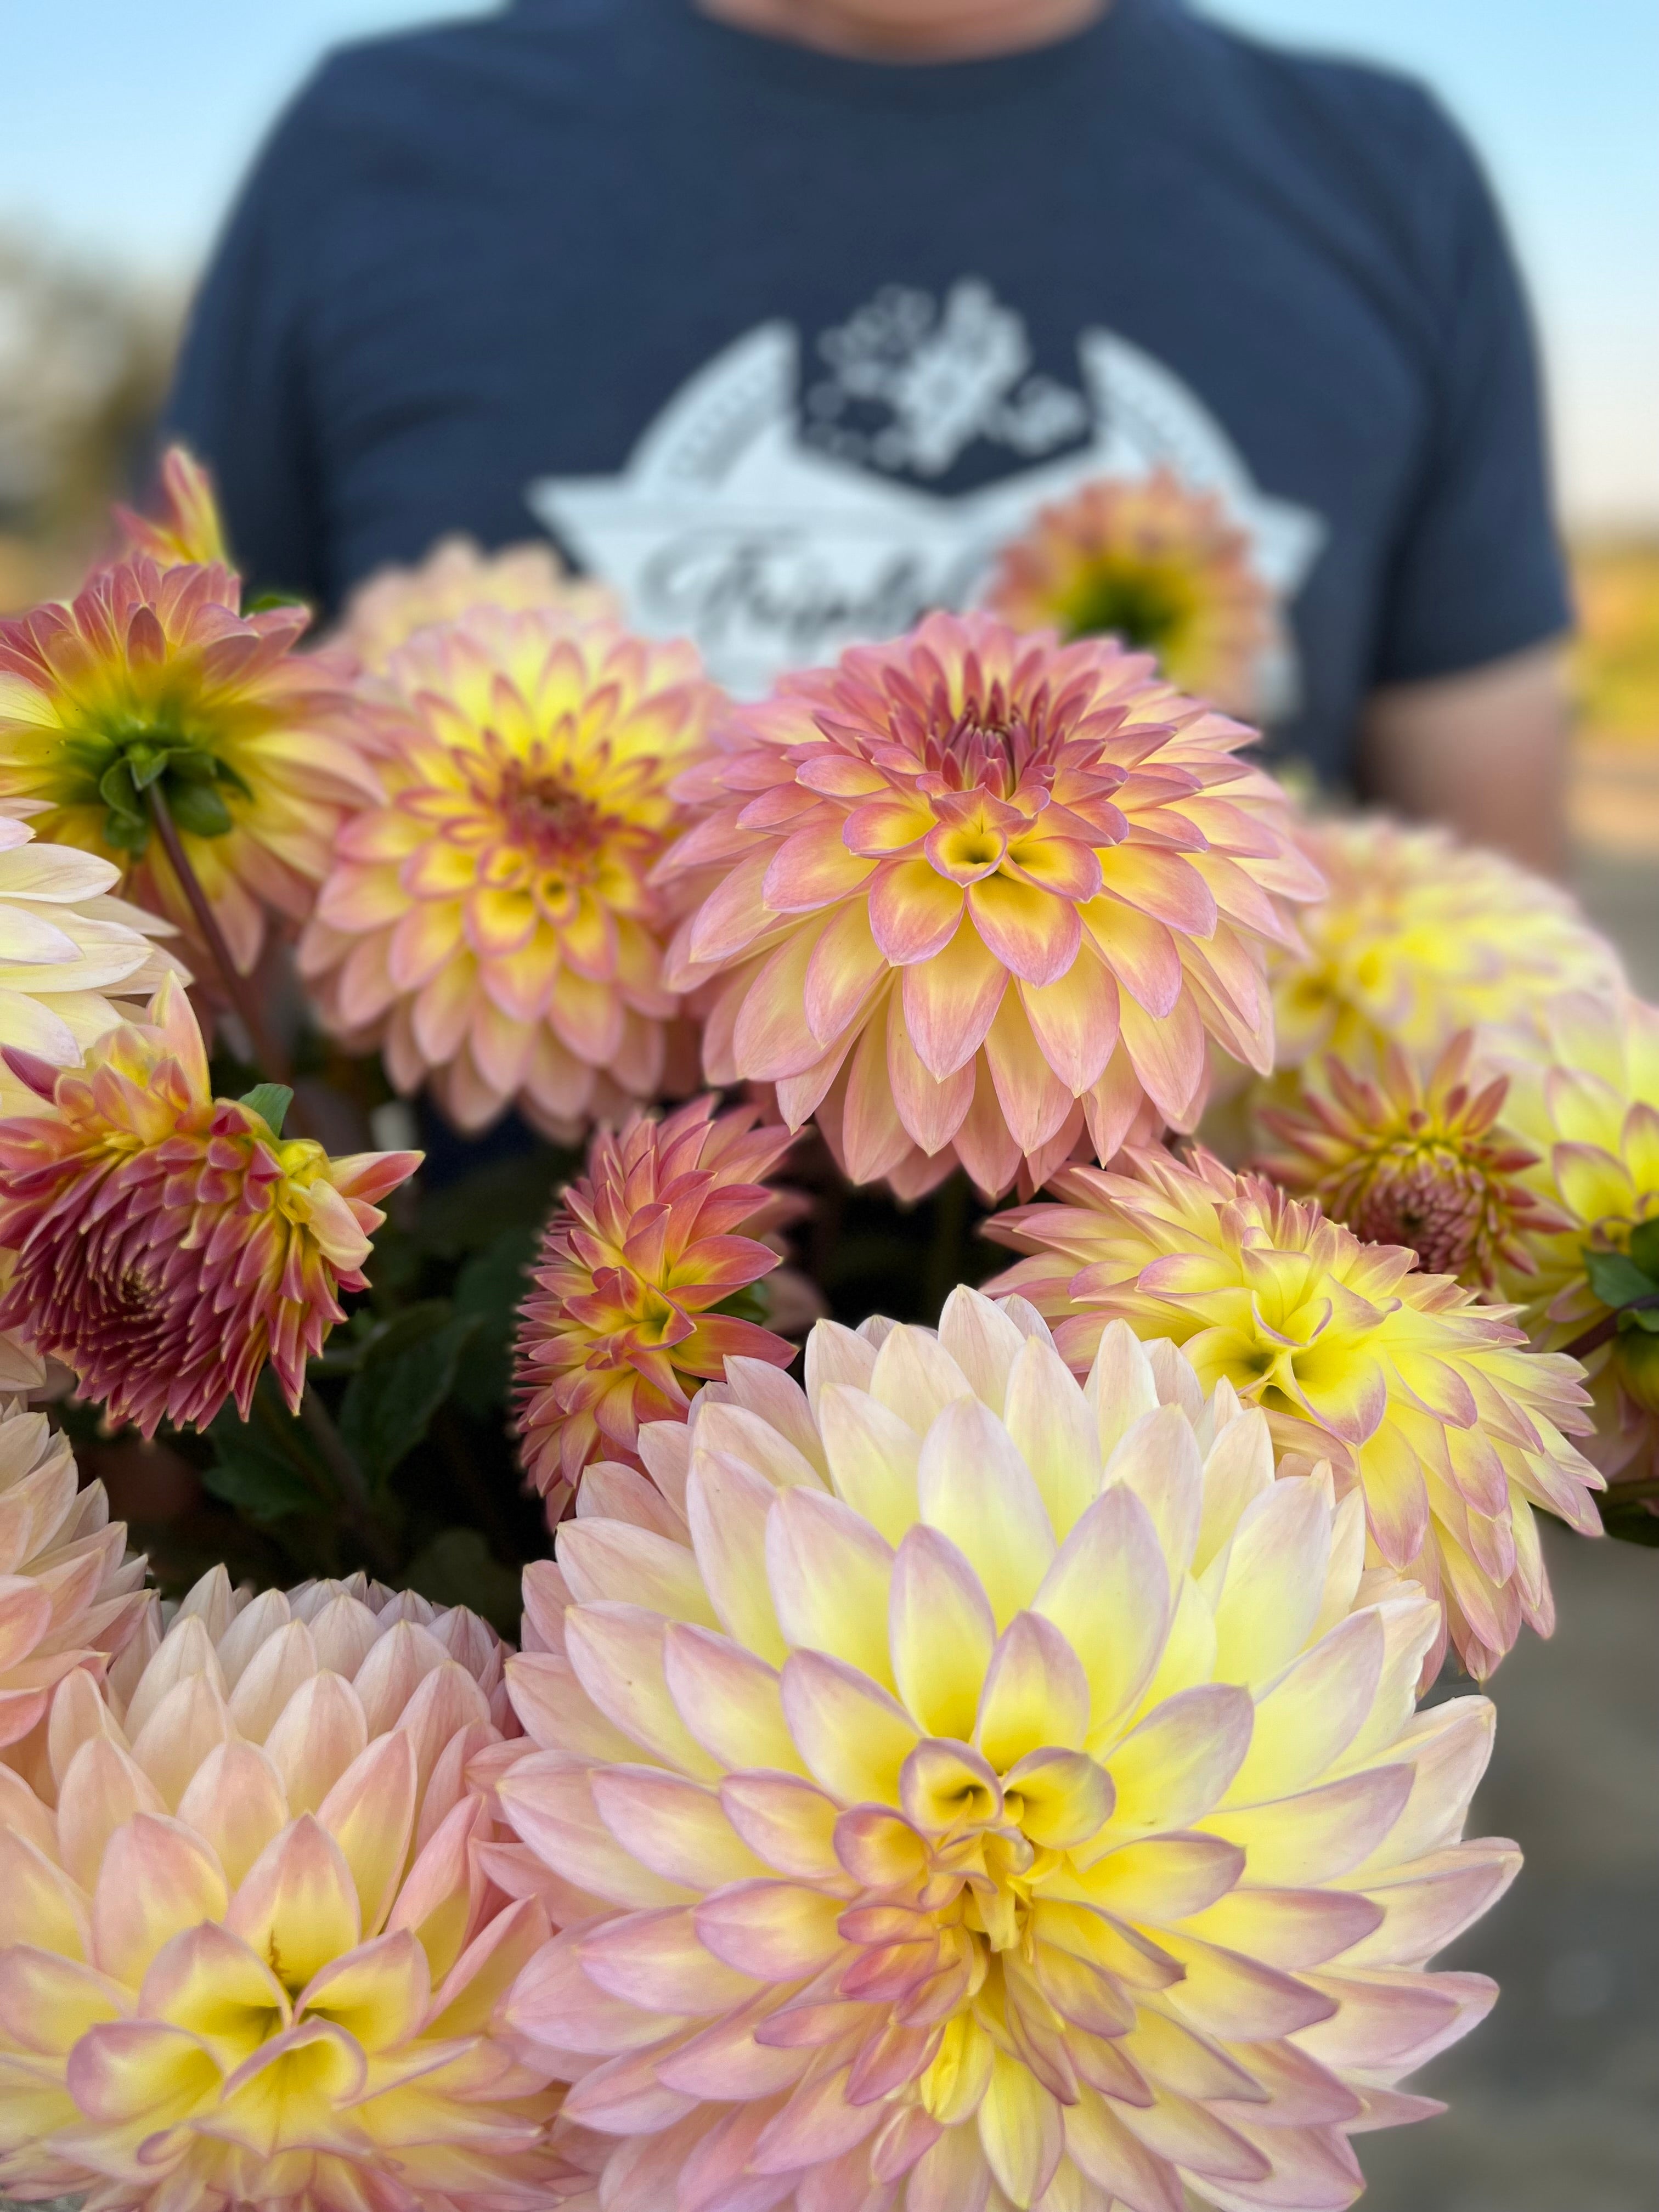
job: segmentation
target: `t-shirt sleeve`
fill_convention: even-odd
[[[180,439],[214,471],[233,554],[251,592],[283,591],[319,600],[328,588],[322,553],[317,459],[307,400],[304,316],[304,272],[308,203],[306,120],[302,106],[282,123],[255,166],[226,227],[193,305],[163,423],[167,436]]]
[[[1433,155],[1423,177],[1434,336],[1432,411],[1416,489],[1394,550],[1377,634],[1372,681],[1379,684],[1431,678],[1480,666],[1559,635],[1571,624],[1571,602],[1553,511],[1535,342],[1520,276],[1490,189],[1461,136],[1436,112]]]

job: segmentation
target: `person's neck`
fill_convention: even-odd
[[[927,63],[990,58],[1054,43],[1086,27],[1112,4],[1112,0],[959,0],[926,22],[899,23],[856,0],[695,0],[702,13],[734,27],[849,57],[887,61]]]

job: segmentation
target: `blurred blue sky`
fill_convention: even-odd
[[[1562,480],[1571,510],[1582,519],[1659,523],[1659,0],[1207,0],[1212,12],[1267,34],[1390,61],[1430,80],[1475,137],[1500,186],[1524,256],[1547,338]],[[419,21],[481,10],[494,0],[287,0],[252,7],[231,0],[0,0],[0,229],[42,231],[64,246],[132,270],[179,282],[199,263],[240,172],[275,109],[329,44]]]

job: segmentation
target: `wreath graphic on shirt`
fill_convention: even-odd
[[[529,507],[580,563],[621,592],[637,625],[652,635],[691,635],[716,678],[738,694],[759,695],[787,667],[833,658],[849,641],[896,634],[931,607],[972,605],[1000,549],[1027,529],[1035,514],[1098,477],[1140,477],[1161,469],[1214,496],[1249,539],[1254,564],[1282,606],[1298,590],[1327,533],[1318,514],[1261,492],[1221,423],[1182,377],[1125,338],[1099,327],[1079,334],[1075,388],[1036,370],[1024,319],[981,279],[964,276],[943,295],[891,284],[808,345],[793,323],[771,320],[739,337],[680,388],[642,434],[615,477],[538,478],[526,489]],[[1284,631],[1264,658],[1258,686],[1269,720],[1290,712],[1299,690],[1293,647]],[[1006,451],[1010,466],[993,480],[953,495],[938,485],[979,441]]]

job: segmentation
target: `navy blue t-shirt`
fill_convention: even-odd
[[[904,627],[927,605],[971,600],[996,547],[1086,479],[1167,468],[1220,496],[1286,618],[1261,676],[1281,742],[1334,775],[1348,768],[1358,704],[1373,686],[1475,667],[1558,633],[1569,617],[1547,490],[1534,356],[1522,294],[1489,193],[1465,144],[1423,90],[1374,69],[1280,52],[1218,27],[1174,0],[1119,0],[1088,30],[999,60],[904,66],[840,58],[720,26],[685,0],[521,0],[495,15],[350,48],[330,58],[282,121],[253,173],[195,310],[170,419],[219,474],[232,538],[252,580],[337,605],[355,580],[459,528],[495,545],[546,530],[577,562],[621,587],[641,627],[696,635],[718,676],[753,693],[784,668]]]

